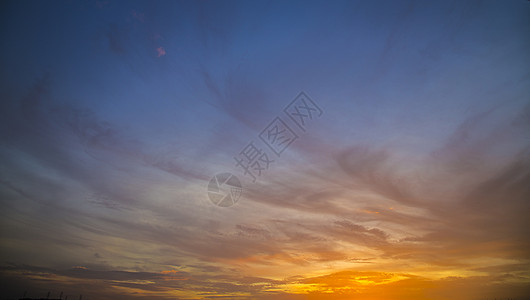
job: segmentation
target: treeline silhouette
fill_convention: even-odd
[[[30,298],[26,297],[27,292],[24,292],[24,296],[23,297],[18,299],[18,300],[68,300],[68,295],[66,295],[64,299],[63,298],[63,292],[60,293],[59,298],[50,298],[50,297],[51,292],[48,292],[47,296],[44,298]],[[82,300],[82,295],[79,295],[79,300]],[[73,297],[70,299],[74,300],[75,298]]]

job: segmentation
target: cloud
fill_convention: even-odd
[[[164,47],[159,47],[156,49],[157,53],[157,57],[161,57],[166,55],[166,51]]]
[[[328,160],[310,161],[301,148],[297,172],[276,171],[275,176],[262,184],[246,187],[247,199],[254,201],[257,208],[268,211],[270,215],[286,210],[292,213],[282,213],[278,220],[259,220],[262,229],[251,230],[243,236],[252,236],[258,233],[268,238],[268,246],[275,245],[282,248],[286,258],[290,257],[296,248],[303,248],[306,254],[318,261],[318,250],[313,253],[308,243],[319,246],[322,254],[328,251],[338,253],[328,257],[329,261],[345,259],[349,248],[338,246],[347,244],[353,249],[364,246],[381,252],[375,257],[409,260],[417,263],[426,262],[444,268],[449,267],[461,269],[472,268],[475,264],[468,259],[485,260],[508,258],[521,261],[528,259],[528,223],[523,212],[528,211],[529,160],[524,131],[514,127],[513,122],[505,113],[495,108],[469,117],[441,144],[440,148],[419,158],[422,164],[413,168],[401,161],[397,151],[389,147],[358,145],[328,153],[337,164],[328,164]],[[463,174],[448,163],[461,160],[462,155],[488,158],[496,149],[498,140],[518,142],[509,148],[516,155],[505,160],[483,161],[482,165],[463,169]],[[297,259],[284,259],[277,255],[275,259],[293,262]],[[483,147],[490,143],[493,147]],[[503,133],[509,133],[509,139]]]
[[[50,94],[50,77],[45,77],[36,81],[25,97],[19,98],[9,96],[11,100],[1,103],[4,126],[0,130],[0,134],[4,142],[1,150],[3,170],[9,170],[9,176],[3,176],[0,186],[1,201],[4,215],[9,215],[17,220],[24,220],[40,228],[43,232],[37,235],[26,225],[16,227],[9,231],[18,242],[3,250],[16,260],[31,261],[29,251],[22,250],[25,246],[24,238],[35,242],[48,240],[48,244],[41,249],[41,254],[54,256],[66,249],[78,249],[77,253],[71,252],[62,256],[64,263],[73,263],[73,257],[82,253],[93,258],[96,247],[99,258],[103,257],[106,262],[118,253],[104,249],[115,242],[109,241],[93,244],[79,237],[86,235],[103,238],[124,238],[120,231],[127,232],[134,227],[141,230],[129,236],[130,240],[148,240],[154,244],[173,240],[179,236],[177,228],[162,230],[153,238],[151,225],[133,223],[126,221],[131,215],[153,214],[167,221],[177,219],[179,224],[193,224],[189,209],[185,208],[193,201],[177,189],[190,180],[205,182],[210,178],[192,166],[188,160],[179,158],[177,148],[165,153],[156,153],[117,125],[104,121],[96,114],[89,110],[57,103]],[[156,186],[161,186],[160,181],[169,183],[172,189],[165,188],[164,192],[156,197],[150,195]],[[193,233],[182,233],[182,239],[193,240]],[[43,215],[62,223],[45,223]],[[130,185],[125,186],[117,181],[128,180]],[[29,208],[40,210],[38,214],[28,212]],[[171,247],[180,248],[178,243],[170,242]]]

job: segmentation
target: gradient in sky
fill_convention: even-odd
[[[530,1],[96,1],[4,1],[0,6],[0,277],[2,298],[43,297],[50,291],[57,298],[61,290],[72,299],[83,293],[83,299],[430,299],[435,300],[530,299]],[[322,108],[323,116],[309,123],[307,128],[254,183],[236,167],[234,158],[252,139],[261,146],[258,134],[303,90]],[[207,186],[213,175],[230,171],[240,179],[244,190],[236,205],[217,207],[208,199]]]

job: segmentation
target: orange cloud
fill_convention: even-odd
[[[165,270],[160,273],[162,274],[175,274],[180,273],[180,271],[174,270]]]

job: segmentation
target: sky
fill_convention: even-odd
[[[289,299],[437,300],[530,299],[530,22],[530,2],[521,0],[489,1],[3,1],[0,10],[0,299],[56,297],[99,299]]]

